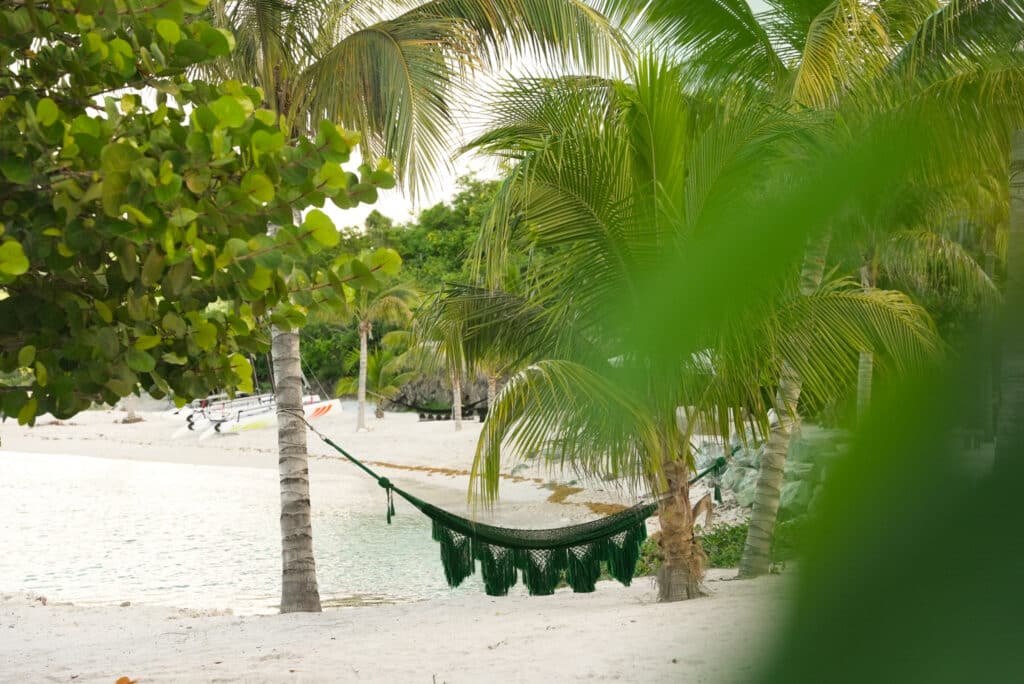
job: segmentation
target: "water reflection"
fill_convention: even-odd
[[[142,462],[71,456],[0,452],[0,516],[7,530],[0,539],[0,591],[34,591],[56,600],[84,603],[144,603],[208,609],[230,608],[242,613],[275,611],[280,583],[279,506],[277,475],[275,470]],[[405,506],[390,526],[385,523],[379,490],[337,475],[319,477],[313,471],[314,539],[320,585],[325,605],[355,605],[414,600],[448,593],[427,519]]]

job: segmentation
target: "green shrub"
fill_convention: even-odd
[[[739,566],[748,531],[748,524],[721,526],[696,537],[707,555],[707,566],[717,568],[734,568]],[[800,541],[806,526],[806,515],[777,524],[772,556],[774,562],[794,560],[799,556]],[[636,568],[635,576],[646,576],[656,574],[660,566],[661,556],[659,547],[653,539],[647,539],[643,544]]]
[[[723,568],[738,567],[741,558],[747,535],[748,527],[747,523],[733,526],[722,526],[702,534],[698,538],[708,558],[708,567]]]

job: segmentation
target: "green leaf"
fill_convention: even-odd
[[[158,335],[142,335],[137,338],[134,344],[134,347],[139,350],[147,350],[157,346],[162,342],[162,337]]]
[[[275,193],[274,186],[266,175],[256,170],[250,170],[243,178],[241,184],[242,191],[248,194],[257,204],[269,202],[273,200]]]
[[[156,22],[156,30],[165,41],[171,45],[178,43],[181,39],[181,33],[177,23],[168,19],[161,19]]]
[[[20,243],[14,240],[8,240],[0,244],[0,276],[18,276],[24,274],[29,268],[30,264]]]
[[[313,238],[320,244],[326,247],[332,247],[337,245],[340,240],[340,236],[332,220],[323,212],[317,209],[314,209],[308,213],[303,222],[303,226],[306,230],[310,231]]]
[[[394,249],[386,248],[382,248],[374,251],[370,258],[370,267],[375,270],[385,275],[395,275],[399,272],[402,262],[401,256]]]
[[[148,372],[155,369],[155,361],[151,355],[144,351],[134,348],[127,348],[125,358],[130,369],[139,372]]]
[[[38,404],[37,399],[33,397],[26,402],[19,411],[17,416],[18,424],[23,425],[29,424],[35,418]]]
[[[333,189],[339,189],[347,186],[348,175],[338,163],[327,161],[323,163],[314,180],[315,183],[318,187],[323,186]]]
[[[188,362],[188,358],[176,352],[166,352],[161,357],[164,362],[174,365],[184,365]]]
[[[243,355],[239,353],[234,353],[229,358],[229,363],[233,371],[239,380],[237,387],[239,391],[251,393],[254,389],[253,382],[253,374],[252,367],[248,359]]]
[[[235,43],[234,36],[228,31],[211,27],[207,27],[202,30],[199,37],[201,42],[207,49],[210,55],[216,57],[223,57],[228,55],[234,49]]]
[[[204,351],[210,351],[215,347],[217,340],[217,327],[208,321],[201,321],[193,328],[192,333],[193,338],[199,348]]]
[[[185,321],[181,317],[174,313],[166,313],[162,319],[162,325],[164,329],[171,333],[176,337],[181,337],[185,335],[187,329]]]
[[[32,165],[26,160],[11,156],[9,157],[5,156],[0,162],[0,171],[10,182],[22,184],[26,183],[30,180],[32,172]]]
[[[244,98],[240,98],[224,95],[219,98],[209,105],[211,110],[217,118],[221,125],[230,128],[236,128],[242,126],[253,109],[251,102]]]
[[[143,211],[136,207],[126,204],[122,204],[120,207],[120,212],[127,215],[129,219],[132,223],[137,223],[148,226],[152,224],[153,222]]]
[[[283,133],[278,130],[273,132],[261,131],[254,132],[251,137],[250,143],[254,151],[262,153],[271,153],[275,152],[283,147],[285,142]]]
[[[48,383],[48,372],[46,367],[42,362],[38,361],[35,364],[35,377],[37,384],[41,387],[45,387]]]
[[[58,120],[60,113],[58,106],[52,99],[47,97],[40,100],[36,107],[36,116],[40,123],[45,126],[49,126],[53,124]]]
[[[173,226],[180,228],[183,228],[196,219],[200,215],[192,209],[185,207],[179,207],[172,212],[168,222]]]
[[[106,323],[111,323],[113,320],[113,313],[109,307],[101,300],[95,299],[97,300],[93,300],[93,305],[102,320]]]
[[[28,367],[33,363],[36,353],[36,347],[32,345],[26,345],[19,350],[18,355],[18,363],[19,367]]]
[[[101,169],[104,174],[128,173],[141,155],[133,146],[123,143],[109,143],[102,148],[101,155]]]
[[[157,249],[152,249],[147,255],[142,267],[141,281],[144,286],[150,287],[156,284],[162,276],[165,258]]]
[[[201,194],[209,187],[211,180],[211,175],[208,169],[193,169],[185,173],[185,183],[189,190],[196,194]]]

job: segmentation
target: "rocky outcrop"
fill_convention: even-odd
[[[387,410],[409,410],[409,407],[438,408],[451,407],[452,403],[451,385],[446,376],[441,371],[422,375],[404,386],[391,402],[387,402],[384,407]],[[487,387],[486,378],[479,376],[472,382],[464,382],[462,388],[464,406],[475,404],[482,407],[486,404]]]
[[[813,509],[830,464],[848,449],[849,434],[844,431],[823,429],[806,423],[791,442],[784,473],[784,482],[780,499],[779,520],[787,520]],[[736,450],[729,458],[729,464],[721,480],[721,487],[733,492],[739,506],[750,507],[753,503],[760,461],[765,449],[763,445],[746,447],[734,445],[729,450]],[[719,445],[706,445],[697,451],[695,458],[698,471],[710,464],[718,457],[724,455],[725,449]]]

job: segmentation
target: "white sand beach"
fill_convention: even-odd
[[[73,540],[90,534],[74,527],[78,513],[51,500],[36,511],[31,496],[0,497],[0,516],[23,521],[4,545],[0,571],[0,656],[2,680],[109,681],[125,675],[139,681],[389,681],[393,682],[560,681],[638,681],[705,682],[733,681],[756,663],[767,644],[768,627],[787,606],[786,578],[769,577],[750,582],[729,581],[734,571],[709,571],[707,599],[658,605],[652,580],[640,577],[629,587],[603,581],[595,593],[529,597],[522,590],[498,599],[473,588],[448,589],[427,532],[410,506],[399,506],[400,523],[419,527],[385,526],[383,490],[310,434],[312,501],[323,517],[314,520],[314,540],[349,536],[351,527],[334,529],[332,520],[359,513],[358,525],[372,526],[373,547],[358,550],[360,566],[339,571],[351,552],[317,556],[325,613],[312,615],[266,615],[276,564],[273,490],[277,464],[275,430],[261,430],[200,441],[193,434],[171,439],[181,422],[155,412],[142,412],[143,422],[121,425],[125,412],[101,409],[61,422],[44,417],[35,428],[0,425],[0,466],[11,488],[18,476],[70,480],[67,469],[84,468],[102,490],[111,472],[122,473],[110,517],[132,516],[132,497],[150,497],[178,507],[176,478],[195,477],[185,487],[221,506],[207,521],[172,509],[165,514],[179,517],[157,547],[149,539],[130,539],[116,573],[107,582],[105,561],[72,554]],[[398,485],[439,506],[472,513],[466,501],[468,474],[480,424],[468,421],[458,434],[450,422],[421,422],[412,414],[389,414],[367,433],[356,433],[352,410],[317,422],[316,426]],[[596,517],[608,504],[633,504],[635,496],[608,483],[579,483],[572,473],[554,474],[519,468],[513,478],[509,462],[498,507],[481,516],[517,527],[553,527]],[[29,538],[35,518],[53,511],[70,531],[49,541]],[[209,563],[223,563],[201,544],[215,544],[238,564],[202,581],[188,582]],[[265,504],[253,521],[269,520],[258,541],[246,540],[244,507],[254,497]],[[179,569],[165,586],[144,586],[139,578],[161,554],[159,569]],[[395,562],[401,534],[422,543],[422,555]],[[239,521],[233,521],[231,492],[211,486],[237,487],[252,481],[252,497],[238,500]],[[123,521],[112,520],[107,536],[89,543],[109,545],[124,536]],[[370,590],[352,583],[368,565]],[[159,510],[139,528],[144,536],[159,522]],[[197,565],[188,567],[191,544],[203,551]],[[95,578],[95,587],[76,587],[74,577]],[[216,578],[235,572],[241,590]],[[262,603],[243,601],[245,591],[260,593]],[[64,571],[75,563],[82,564],[77,576]],[[150,485],[138,485],[133,469]]]

